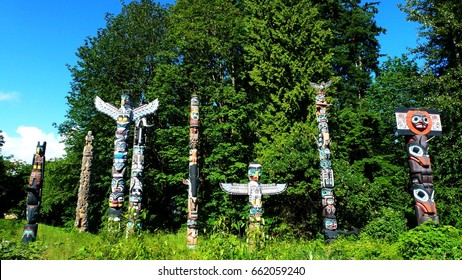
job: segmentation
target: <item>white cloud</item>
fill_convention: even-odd
[[[0,91],[0,101],[17,100],[19,100],[20,93],[16,92],[12,92]]]
[[[33,156],[35,154],[37,143],[43,144],[44,140],[47,142],[45,154],[46,159],[59,158],[65,154],[64,148],[64,144],[59,142],[59,138],[52,133],[46,133],[35,127],[21,126],[15,131],[21,136],[17,137],[10,137],[6,132],[2,132],[5,142],[2,148],[2,154],[4,157],[12,155],[15,160],[22,160],[31,165]]]

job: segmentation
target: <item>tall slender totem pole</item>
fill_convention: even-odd
[[[183,179],[183,184],[188,185],[188,209],[187,232],[187,246],[190,248],[195,248],[198,240],[198,231],[197,220],[198,214],[197,195],[197,191],[199,184],[199,170],[197,161],[198,159],[197,153],[199,134],[199,100],[198,95],[194,94],[191,99],[190,116],[190,135],[189,167],[189,179]]]
[[[279,194],[285,191],[287,187],[287,184],[274,184],[276,183],[264,184],[260,184],[260,178],[262,174],[262,167],[260,163],[256,162],[250,162],[248,169],[248,173],[249,183],[245,184],[239,183],[219,183],[222,190],[233,195],[248,195],[250,204],[250,220],[249,231],[251,233],[260,228],[261,224],[262,210],[262,195],[274,195]]]
[[[0,153],[3,145],[4,145],[5,141],[4,142],[4,137],[1,133],[4,131],[0,130]]]
[[[94,100],[96,109],[116,120],[117,126],[114,144],[115,147],[114,152],[111,187],[112,192],[109,197],[109,221],[120,222],[124,199],[125,180],[127,151],[127,145],[126,141],[129,134],[130,125],[133,120],[137,121],[143,117],[156,111],[158,107],[158,101],[157,99],[150,103],[142,105],[134,109],[131,108],[129,94],[123,93],[121,96],[121,105],[118,110],[114,105],[105,102],[100,98],[97,95]]]
[[[132,160],[130,184],[129,193],[129,215],[127,225],[127,236],[134,232],[135,228],[142,228],[139,219],[141,211],[141,205],[143,189],[143,181],[145,138],[145,134],[143,131],[143,127],[149,127],[153,125],[147,125],[147,121],[144,117],[136,120],[135,123],[136,130],[135,130],[133,150],[132,155]]]
[[[46,142],[41,145],[40,146],[40,142],[38,142],[35,155],[33,156],[32,165],[32,169],[29,182],[29,186],[27,189],[27,201],[26,216],[27,224],[25,224],[24,229],[22,236],[22,242],[26,243],[35,241],[37,236],[38,226],[37,221],[40,208],[42,192],[42,185],[44,177],[45,160]]]
[[[331,85],[331,81],[326,83],[324,82],[320,84],[310,83],[313,88],[317,90],[316,97],[316,116],[318,127],[318,137],[316,140],[320,159],[321,181],[321,192],[323,212],[323,221],[325,240],[329,241],[337,238],[338,233],[337,228],[337,222],[335,214],[336,210],[335,206],[334,189],[334,176],[330,156],[330,144],[331,142],[328,125],[327,109],[332,105],[327,103],[325,96],[326,95],[325,90]]]
[[[410,109],[396,108],[395,113],[398,135],[405,135],[407,144],[406,146],[410,171],[411,185],[410,190],[415,202],[415,211],[418,225],[430,219],[439,222],[434,197],[433,180],[430,159],[428,152],[428,146],[427,135],[442,135],[442,126],[438,110],[420,109]]]
[[[76,210],[75,227],[81,232],[86,231],[88,226],[88,218],[89,196],[90,192],[91,172],[91,168],[93,156],[93,148],[92,144],[93,136],[91,131],[88,132],[85,138],[86,142],[83,151],[81,171],[80,178],[80,182],[78,194],[78,198]]]

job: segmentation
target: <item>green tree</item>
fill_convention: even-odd
[[[281,228],[290,229],[298,234],[305,234],[309,231],[317,231],[321,223],[316,222],[316,218],[320,212],[320,181],[312,178],[319,178],[319,165],[315,139],[317,133],[315,117],[315,94],[309,83],[329,79],[332,75],[330,46],[326,44],[330,39],[331,33],[316,6],[309,1],[244,1],[248,34],[248,42],[246,46],[246,61],[251,67],[249,74],[251,79],[249,93],[257,97],[258,111],[255,136],[259,138],[254,150],[258,160],[263,166],[263,182],[288,182],[288,189],[283,194],[265,199],[265,217],[275,226],[283,221],[291,226],[281,224]]]
[[[433,72],[438,75],[442,75],[445,69],[461,66],[462,58],[462,36],[460,32],[462,25],[462,20],[460,16],[462,9],[462,3],[457,0],[407,0],[404,6],[400,4],[401,10],[407,13],[407,20],[414,21],[420,23],[419,31],[419,37],[424,38],[418,46],[413,52],[418,54],[420,57],[425,59],[428,66],[430,66]]]
[[[332,68],[335,75],[341,77],[340,81],[336,84],[338,101],[341,106],[352,105],[356,105],[358,101],[366,95],[366,91],[372,82],[372,74],[379,74],[379,62],[378,62],[380,47],[378,36],[387,31],[383,28],[378,26],[374,18],[375,14],[378,14],[377,2],[367,2],[362,5],[360,0],[314,0],[318,5],[319,12],[326,22],[326,26],[332,33],[331,40],[325,42],[331,48],[332,56]]]
[[[11,212],[17,214],[24,214],[26,207],[26,200],[25,202],[26,194],[25,187],[27,186],[31,169],[31,165],[20,161],[13,160],[12,156],[4,157],[0,155],[0,214]]]
[[[246,92],[248,81],[246,74],[246,65],[243,59],[243,44],[246,40],[241,6],[236,1],[218,0],[216,1],[177,1],[171,11],[169,35],[169,42],[175,49],[170,55],[177,59],[177,63],[170,66],[166,71],[174,75],[174,81],[170,78],[167,85],[162,86],[163,79],[159,78],[157,83],[159,88],[164,88],[164,96],[181,95],[181,100],[188,100],[181,106],[184,110],[182,124],[183,131],[181,137],[185,140],[180,148],[183,156],[181,170],[183,178],[187,177],[188,134],[186,130],[189,125],[188,117],[190,96],[195,93],[199,95],[200,103],[199,166],[200,170],[199,207],[199,222],[213,227],[219,216],[225,215],[235,222],[245,217],[240,210],[246,204],[244,199],[230,197],[220,189],[219,182],[234,182],[245,179],[247,163],[253,159],[251,149],[254,141],[253,128],[255,112],[255,99]],[[174,200],[178,206],[185,210],[186,204],[186,187],[180,185],[180,177],[168,184],[177,185]],[[182,216],[183,224],[186,216]]]
[[[59,126],[60,132],[66,136],[66,150],[69,158],[63,165],[69,168],[68,174],[76,174],[74,184],[65,188],[76,192],[82,150],[86,133],[91,130],[94,136],[94,153],[92,169],[92,195],[95,205],[91,208],[90,224],[97,225],[106,220],[104,216],[108,209],[107,202],[110,191],[111,169],[113,159],[115,122],[104,115],[97,112],[94,106],[94,99],[97,95],[107,102],[113,103],[116,107],[120,107],[120,96],[123,90],[130,90],[133,107],[137,107],[140,102],[151,102],[158,96],[153,96],[149,90],[158,67],[164,63],[160,55],[163,51],[162,44],[166,38],[167,22],[167,8],[151,1],[144,0],[139,2],[135,1],[123,6],[120,14],[116,16],[110,14],[106,14],[106,27],[99,29],[96,37],[88,37],[85,41],[84,45],[78,48],[77,55],[79,59],[76,65],[68,67],[72,75],[71,90],[67,97],[69,108],[66,121]],[[157,158],[156,150],[148,150],[145,158]],[[147,146],[151,145],[153,137],[152,130],[147,130],[148,138]],[[147,118],[149,124],[155,123],[156,118],[152,115]],[[68,212],[75,211],[75,203],[66,207],[72,208]],[[150,181],[154,180],[148,173],[145,180]],[[129,136],[129,148],[131,145],[131,136]],[[151,165],[147,164],[144,168],[149,169]],[[126,166],[130,166],[129,160]],[[67,185],[71,183],[66,180]]]

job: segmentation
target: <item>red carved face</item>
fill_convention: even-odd
[[[414,133],[420,135],[429,133],[431,129],[431,119],[429,113],[425,111],[410,110],[407,114],[406,121],[407,124],[410,130]]]

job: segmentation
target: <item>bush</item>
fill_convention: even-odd
[[[385,207],[380,209],[379,214],[377,214],[375,218],[365,226],[361,233],[370,237],[374,239],[380,239],[384,240],[389,243],[396,242],[401,234],[407,231],[406,220],[403,213],[397,211],[391,208]]]
[[[462,259],[462,236],[461,231],[451,226],[437,224],[430,220],[407,232],[400,237],[398,242],[400,251],[404,259],[413,260],[441,260],[454,259],[458,260]]]

